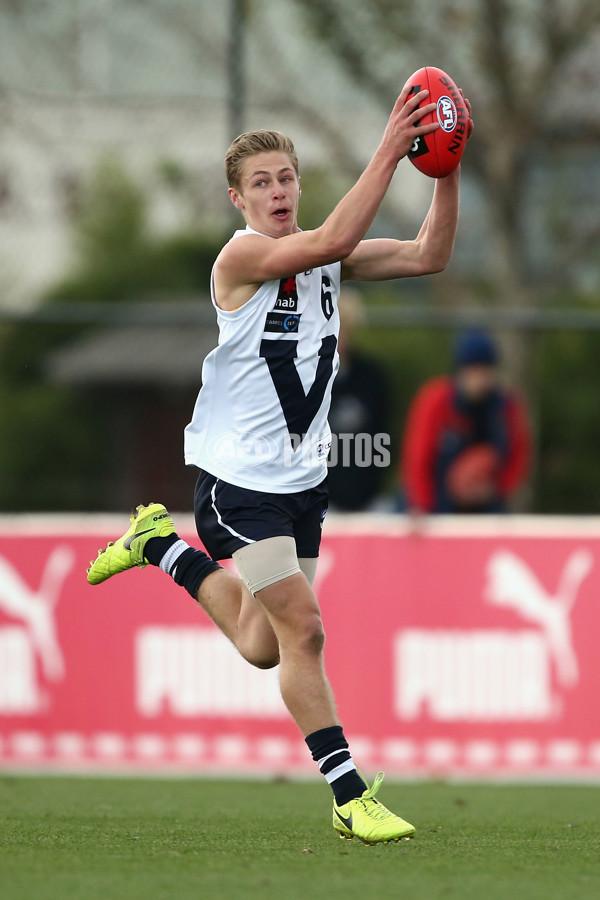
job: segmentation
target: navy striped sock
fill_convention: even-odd
[[[336,804],[341,806],[353,799],[361,796],[367,787],[357,771],[341,726],[331,726],[312,733],[305,738],[313,758],[317,763],[320,771],[325,777],[333,790]]]
[[[152,565],[159,567],[161,560],[169,549],[180,540],[179,536],[175,533],[164,537],[152,537],[146,543],[144,550],[144,558]]]
[[[207,575],[221,567],[204,552],[191,547],[185,542],[179,538],[176,533],[163,538],[152,538],[147,541],[144,554],[146,560],[150,563],[159,567],[173,578],[177,584],[185,588],[195,600],[199,589]]]

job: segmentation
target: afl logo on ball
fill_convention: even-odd
[[[457,112],[456,107],[452,99],[448,96],[444,95],[437,100],[437,118],[442,129],[446,132],[451,132],[455,129],[457,122]]]

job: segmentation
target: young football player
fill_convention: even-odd
[[[414,827],[385,808],[376,798],[383,775],[369,788],[358,774],[339,720],[323,661],[324,634],[319,605],[311,586],[316,570],[322,523],[327,510],[326,463],[331,440],[327,420],[332,382],[337,368],[338,302],[341,280],[374,281],[421,275],[442,271],[451,257],[458,216],[459,170],[436,182],[429,211],[415,240],[364,239],[401,161],[417,136],[434,131],[439,124],[416,124],[436,106],[426,103],[427,90],[410,97],[407,84],[395,104],[378,147],[362,175],[319,228],[302,232],[297,224],[301,187],[296,152],[290,139],[277,132],[265,130],[243,134],[233,142],[224,159],[231,201],[247,223],[223,248],[214,265],[210,286],[220,331],[219,344],[204,361],[201,390],[185,438],[185,462],[200,469],[195,495],[195,517],[199,536],[209,555],[188,545],[176,535],[172,519],[161,503],[138,507],[127,533],[99,553],[88,572],[88,581],[94,585],[134,566],[157,565],[190,593],[249,663],[264,669],[279,664],[282,696],[319,768],[333,790],[333,826],[342,838],[358,837],[367,844],[394,841],[413,835]],[[240,578],[219,566],[217,560],[234,558]]]

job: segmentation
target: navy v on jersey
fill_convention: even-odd
[[[216,308],[219,331],[219,344],[205,359],[202,372],[202,387],[197,399],[192,419],[185,431],[185,461],[202,469],[229,483],[253,490],[276,493],[301,491],[318,485],[327,475],[326,463],[331,441],[327,419],[333,379],[339,364],[337,345],[339,329],[338,301],[340,289],[341,266],[340,262],[263,283],[250,300],[236,310],[224,311],[217,306],[211,284],[212,301]],[[235,233],[232,240],[257,233],[248,227]]]

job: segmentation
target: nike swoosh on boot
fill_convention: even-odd
[[[131,551],[131,545],[134,540],[154,530],[155,529],[151,528],[144,531],[142,531],[132,535],[124,541],[123,546],[125,550]]]

